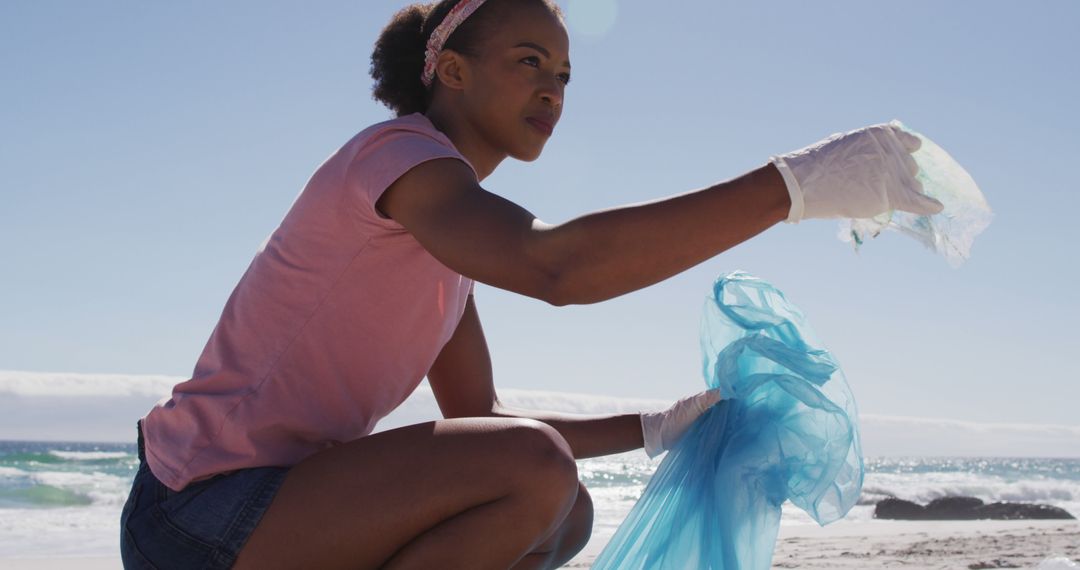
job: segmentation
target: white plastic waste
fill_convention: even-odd
[[[925,136],[907,127],[896,119],[889,123],[919,138],[923,144],[912,155],[919,167],[917,178],[922,185],[926,195],[936,199],[944,205],[944,210],[938,214],[927,216],[896,210],[868,219],[847,219],[842,222],[839,235],[841,240],[852,243],[856,249],[885,230],[894,230],[910,236],[944,256],[953,268],[961,265],[969,256],[974,239],[991,223],[993,214],[984,196],[969,173],[941,147]]]

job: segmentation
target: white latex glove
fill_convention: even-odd
[[[915,177],[919,169],[911,154],[922,144],[918,138],[902,130],[895,121],[891,123],[874,125],[844,133],[837,133],[812,145],[788,154],[770,157],[770,162],[774,164],[784,178],[792,202],[787,223],[795,223],[807,218],[870,218],[892,210],[901,210],[923,215],[938,214],[944,209],[942,203],[925,195],[921,184]]]
[[[712,389],[680,400],[667,409],[659,412],[647,413],[640,413],[644,441],[644,448],[649,457],[653,458],[674,446],[698,417],[721,399],[720,389]]]

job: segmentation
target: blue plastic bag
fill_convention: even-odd
[[[703,371],[707,386],[735,396],[719,403],[702,416],[663,460],[641,497],[594,564],[593,569],[768,569],[771,564],[783,503],[788,499],[823,525],[842,518],[859,499],[864,474],[854,399],[839,366],[812,333],[803,314],[770,284],[741,272],[721,276],[715,283],[712,297],[707,300],[702,322]]]
[[[951,266],[958,267],[969,257],[974,240],[991,222],[993,214],[984,196],[969,173],[941,147],[924,135],[909,128],[896,119],[891,124],[919,138],[922,144],[912,155],[919,168],[916,178],[922,185],[925,193],[941,202],[945,209],[939,214],[927,216],[896,210],[869,219],[850,219],[842,221],[839,236],[842,241],[852,242],[856,250],[868,240],[878,236],[883,230],[893,230],[909,236],[946,258]]]

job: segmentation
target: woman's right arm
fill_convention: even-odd
[[[481,282],[559,305],[595,303],[652,285],[696,265],[752,237],[788,217],[790,198],[782,176],[771,163],[739,177],[707,188],[656,200],[594,212],[558,225],[546,224],[519,206],[480,187],[468,165],[456,159],[437,159],[420,164],[405,174],[385,191],[377,204],[380,210],[402,224],[430,253],[451,269]]]

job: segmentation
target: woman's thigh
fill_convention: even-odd
[[[561,515],[543,514],[544,489],[536,488],[537,520],[514,520],[513,525],[493,526],[492,540],[497,540],[499,531],[522,533],[524,528],[546,533],[560,522],[540,519],[566,516],[577,490],[576,466],[568,445],[551,426],[531,420],[489,418],[464,418],[425,423],[378,433],[319,452],[291,468],[271,504],[236,560],[238,568],[255,568],[271,562],[277,567],[363,568],[380,566],[411,541],[439,524],[473,508],[503,499],[539,481],[564,494],[547,501],[551,504],[569,499]]]

